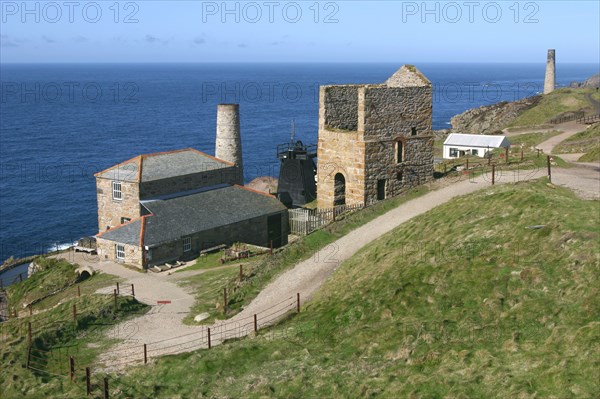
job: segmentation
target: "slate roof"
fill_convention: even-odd
[[[234,166],[232,163],[219,159],[191,148],[186,149],[150,154],[145,154],[135,157],[95,174],[96,177],[117,180],[133,182],[146,182],[218,169]]]
[[[287,210],[285,206],[273,196],[255,191],[245,187],[226,185],[183,193],[179,196],[172,195],[139,202],[152,214],[139,218],[139,223],[129,228],[134,222],[116,227],[101,234],[101,238],[117,242],[134,243],[145,246],[153,246],[177,240],[185,236],[250,219]],[[140,234],[142,239],[140,244]]]
[[[492,148],[496,148],[510,146],[510,143],[506,136],[500,135],[488,135],[470,134],[450,133],[444,142],[443,146],[456,146]]]

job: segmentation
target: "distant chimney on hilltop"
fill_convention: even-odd
[[[546,94],[551,93],[555,88],[555,49],[549,49],[547,55],[547,61],[543,93]]]

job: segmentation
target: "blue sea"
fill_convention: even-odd
[[[324,84],[383,82],[399,68],[400,64],[1,64],[0,183],[0,261],[12,256],[19,257],[64,247],[81,237],[97,233],[95,181],[93,173],[139,154],[192,147],[213,155],[217,103],[240,103],[242,138],[246,182],[263,175],[277,175],[276,144],[289,142],[291,121],[295,121],[296,138],[308,143],[316,143],[318,118],[318,86]],[[416,65],[434,83],[433,129],[448,128],[451,117],[468,109],[505,100],[510,101],[536,94],[542,90],[545,64],[437,64]],[[598,72],[598,64],[558,64],[557,81],[559,86],[583,80]]]

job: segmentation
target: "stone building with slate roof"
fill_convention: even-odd
[[[382,84],[357,84],[320,86],[317,183],[317,200],[319,209],[345,204],[363,204],[399,194],[406,188],[424,183],[433,177],[432,94],[432,83],[414,66],[404,65]]]
[[[224,244],[241,242],[263,246],[280,246],[287,243],[288,217],[286,208],[275,197],[240,186],[242,182],[241,172],[236,165],[193,149],[173,151],[138,156],[96,174],[99,232],[96,237],[99,255],[104,259],[130,264],[142,268],[171,261],[197,256],[201,250]]]

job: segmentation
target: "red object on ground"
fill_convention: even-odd
[[[161,300],[157,301],[157,304],[171,304],[171,301],[169,300]]]

